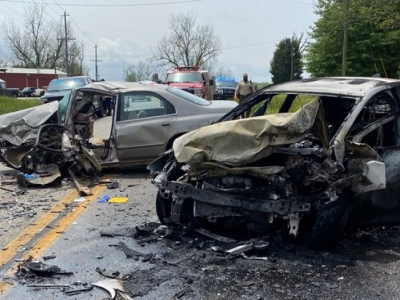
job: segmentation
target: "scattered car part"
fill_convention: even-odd
[[[218,235],[202,228],[197,228],[195,231],[203,235],[218,241],[226,243],[232,243],[237,242],[236,240],[229,238]]]

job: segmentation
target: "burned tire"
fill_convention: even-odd
[[[337,201],[335,201],[326,204],[319,209],[316,215],[314,222],[306,239],[306,246],[318,250],[323,250],[333,246],[339,241],[344,232],[351,211],[352,205],[349,200],[349,195],[345,194],[342,194]]]
[[[165,219],[169,219],[171,215],[171,211],[172,199],[171,195],[169,198],[165,198],[160,195],[160,192],[158,192],[156,198],[156,212],[161,224],[166,224]]]

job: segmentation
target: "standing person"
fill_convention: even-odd
[[[253,93],[255,92],[255,89],[251,82],[251,81],[248,80],[248,74],[246,73],[243,74],[243,79],[238,85],[235,92],[235,98],[238,98],[240,103]],[[248,115],[248,112],[246,112],[244,116],[245,117],[249,116]]]

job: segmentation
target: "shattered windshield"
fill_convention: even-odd
[[[48,88],[48,92],[54,92],[59,91],[72,90],[73,88],[77,88],[85,86],[85,80],[82,78],[66,78],[64,79],[60,79],[51,81]]]
[[[62,99],[59,103],[59,107],[58,109],[61,123],[63,123],[65,120],[67,109],[69,102],[71,94],[71,91],[69,91]]]
[[[183,83],[188,82],[202,82],[202,78],[200,73],[169,73],[167,76],[167,81],[170,82],[179,82]]]

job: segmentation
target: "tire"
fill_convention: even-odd
[[[162,225],[166,224],[165,219],[170,219],[171,213],[172,197],[170,196],[169,198],[165,198],[160,195],[160,192],[158,192],[156,198],[156,212],[159,219]]]
[[[13,93],[12,92],[11,97],[16,99],[17,98],[17,94],[16,93]]]
[[[324,205],[318,210],[310,231],[306,239],[306,246],[313,249],[322,250],[332,247],[338,242],[343,234],[347,224],[352,207],[352,204],[349,200],[349,194],[341,194],[337,200]]]

